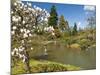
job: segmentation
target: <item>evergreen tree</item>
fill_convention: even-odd
[[[77,25],[78,24],[74,23],[73,31],[72,34],[75,35],[77,34]]]
[[[69,28],[68,21],[65,21],[64,16],[62,14],[60,18],[59,25],[60,29],[63,31],[67,30]]]
[[[50,16],[48,20],[48,24],[49,26],[53,26],[55,29],[57,27],[58,17],[58,15],[56,11],[56,7],[54,5],[51,7]]]
[[[63,15],[61,15],[59,25],[60,28],[63,32],[66,28],[66,23]]]
[[[68,31],[69,29],[69,24],[67,20],[66,21],[66,27]]]

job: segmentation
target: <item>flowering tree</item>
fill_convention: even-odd
[[[44,9],[42,9],[34,5],[34,7],[32,7],[31,3],[29,3],[25,4],[19,1],[16,2],[15,1],[12,5],[11,10],[11,36],[12,40],[11,41],[12,47],[11,49],[12,57],[14,57],[14,59],[19,58],[21,58],[23,62],[24,63],[25,63],[26,68],[25,68],[27,72],[30,72],[29,61],[29,50],[30,52],[33,48],[31,44],[32,41],[31,40],[36,29],[38,30],[39,26],[40,26],[46,22],[49,16],[49,13]]]

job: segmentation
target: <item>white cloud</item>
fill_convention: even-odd
[[[78,21],[77,26],[78,31],[81,26],[81,22],[79,22]]]
[[[84,10],[89,11],[95,11],[95,6],[89,5],[85,5],[84,8]]]
[[[81,24],[81,22],[77,22],[79,23],[76,25],[80,26]]]

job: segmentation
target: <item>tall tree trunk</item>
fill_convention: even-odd
[[[25,69],[27,72],[28,73],[32,72],[30,70],[29,58],[29,54],[28,51],[25,51],[25,57],[26,55],[25,64]]]
[[[25,59],[25,63],[24,61],[25,65],[25,69],[27,73],[28,73],[32,72],[30,70],[30,66],[29,62],[30,64],[29,59],[30,61],[29,57],[28,46],[27,48],[28,44],[27,41],[28,39],[23,40],[25,41],[24,45],[25,51],[24,50]]]

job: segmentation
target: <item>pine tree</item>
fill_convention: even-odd
[[[53,26],[55,29],[57,27],[58,19],[58,15],[56,11],[56,7],[54,5],[51,7],[50,16],[48,20],[48,24],[49,26]]]
[[[59,25],[60,29],[63,31],[67,30],[69,28],[68,21],[65,21],[64,16],[62,14],[60,18]]]
[[[75,35],[77,34],[77,25],[78,24],[74,23],[73,31],[72,34]]]

